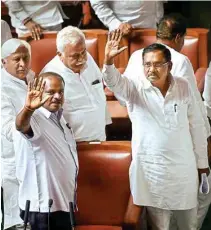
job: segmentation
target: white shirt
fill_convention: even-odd
[[[126,0],[118,1],[108,1],[90,0],[91,5],[95,12],[98,17],[103,23],[106,26],[111,30],[117,29],[121,23],[127,22],[133,26],[133,28],[156,28],[156,24],[163,16],[164,11],[163,6],[163,1],[130,1]]]
[[[18,202],[18,193],[19,185],[16,176],[15,154],[14,151],[12,133],[15,128],[15,121],[16,115],[22,107],[25,101],[27,89],[25,82],[16,78],[11,75],[3,68],[1,71],[1,178],[2,186],[4,190],[4,201],[5,223],[4,222],[5,229],[15,225],[23,223],[19,216],[20,212]],[[27,79],[30,80],[33,78],[34,74],[31,70],[27,76]]]
[[[14,132],[14,147],[16,155],[16,163],[17,177],[20,183],[19,196],[19,206],[23,211],[25,208],[26,199],[31,201],[30,207],[30,211],[48,212],[48,203],[49,199],[53,199],[53,205],[51,209],[52,212],[57,211],[62,211],[69,212],[69,202],[75,202],[76,181],[78,170],[78,161],[75,141],[73,137],[71,129],[68,128],[66,122],[61,114],[62,113],[54,114],[42,107],[35,111],[31,118],[30,122],[34,135],[32,138],[30,138],[17,131]]]
[[[204,91],[203,93],[204,103],[207,109],[207,114],[210,119],[211,119],[211,61],[210,63],[206,73],[205,78]]]
[[[1,46],[8,40],[12,38],[12,36],[10,28],[7,22],[3,20],[1,20]]]
[[[171,210],[181,210],[194,208],[197,204],[198,180],[197,168],[204,168],[208,167],[207,151],[206,132],[203,120],[197,106],[195,99],[192,95],[192,92],[188,85],[187,81],[181,78],[171,78],[171,84],[165,97],[165,99],[157,88],[152,86],[150,82],[146,79],[137,84],[127,78],[121,77],[120,73],[112,66],[104,66],[103,75],[105,81],[108,87],[120,97],[124,98],[127,102],[127,108],[132,124],[132,153],[133,159],[130,168],[130,182],[131,190],[135,204],[139,205],[148,206]]]
[[[3,2],[7,5],[9,10],[9,14],[11,18],[12,25],[17,29],[23,30],[27,28],[23,25],[22,21],[28,17],[29,17],[33,19],[33,21],[39,24],[44,28],[46,27],[58,25],[62,23],[65,16],[62,10],[60,3],[56,1],[19,1],[3,0]]]
[[[105,125],[111,123],[106,106],[106,98],[104,92],[102,80],[102,75],[98,67],[89,53],[87,53],[87,64],[85,69],[79,74],[75,73],[64,65],[58,56],[55,56],[44,68],[41,72],[54,72],[60,74],[64,78],[65,82],[65,94],[64,113],[65,120],[69,123],[73,130],[76,142],[87,141],[91,141],[96,140],[103,141],[106,139],[105,130]],[[98,79],[99,83],[92,85],[92,83]]]
[[[192,65],[189,59],[184,55],[180,53],[166,45],[165,46],[170,50],[171,56],[171,60],[173,64],[172,68],[171,73],[173,77],[181,77],[187,80],[195,96],[199,107],[203,117],[207,132],[207,137],[209,137],[211,133],[210,130],[210,126],[208,121],[205,107],[202,101],[202,99],[197,87],[196,79],[194,73]],[[143,61],[142,57],[143,49],[141,49],[136,51],[131,55],[127,67],[123,75],[132,80],[136,82],[139,82],[140,80],[145,79],[145,77],[143,65]]]

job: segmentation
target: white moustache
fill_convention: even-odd
[[[86,62],[80,62],[82,63],[77,63],[76,66],[83,65],[85,65]]]

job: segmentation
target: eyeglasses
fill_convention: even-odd
[[[146,62],[148,63],[144,63],[143,65],[145,68],[149,68],[153,66],[153,67],[157,69],[157,68],[161,68],[168,64],[170,62],[160,63],[154,63]]]

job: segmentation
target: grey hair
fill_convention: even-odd
[[[57,51],[63,53],[64,51],[65,46],[68,44],[75,44],[80,41],[85,41],[85,36],[81,30],[76,27],[70,26],[68,26],[62,29],[62,30],[58,32],[56,42],[57,47]]]

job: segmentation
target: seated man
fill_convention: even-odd
[[[116,29],[120,29],[125,36],[131,33],[133,28],[156,28],[156,24],[160,19],[163,15],[164,11],[163,6],[163,1],[110,1],[90,0],[91,5],[93,8],[96,14],[105,26],[109,28],[110,31]]]
[[[24,107],[18,114],[16,118],[16,131],[13,132],[14,140],[14,146],[16,157],[16,167],[18,179],[20,184],[19,195],[19,205],[21,210],[21,216],[23,219],[26,200],[30,200],[29,222],[32,230],[49,230],[59,230],[57,229],[67,230],[71,229],[69,209],[69,202],[76,202],[76,182],[78,171],[78,161],[75,141],[73,137],[71,129],[62,116],[62,107],[64,100],[64,88],[65,84],[61,76],[55,73],[48,72],[40,75],[39,79],[35,78],[34,82],[28,84],[28,90]],[[50,215],[48,214],[50,198],[53,202]]]
[[[146,78],[139,82],[134,82],[120,74],[113,64],[114,57],[123,51],[126,47],[119,48],[122,35],[119,31],[115,31],[114,33],[110,34],[106,45],[103,75],[105,81],[108,87],[120,97],[126,101],[127,107],[132,124],[133,137],[132,138],[132,154],[133,158],[130,168],[130,183],[133,200],[136,205],[145,206],[152,221],[153,229],[160,230],[169,230],[170,221],[172,214],[175,216],[179,230],[191,230],[196,229],[197,221],[197,199],[200,177],[203,172],[209,175],[209,170],[207,152],[207,137],[203,119],[200,112],[197,107],[197,103],[192,91],[188,83],[185,79],[173,77],[170,72],[172,67],[171,54],[168,48],[160,44],[153,44],[145,48],[142,55],[144,66],[144,71]]]
[[[9,10],[9,14],[11,18],[12,25],[16,28],[16,31],[19,37],[27,33],[31,33],[32,38],[36,40],[40,39],[43,30],[50,31],[57,31],[61,30],[62,26],[63,18],[66,17],[59,2],[55,1],[18,1],[2,0],[7,6]]]
[[[3,67],[1,71],[1,145],[2,149],[1,156],[1,177],[4,197],[4,208],[5,220],[4,225],[5,229],[11,227],[12,230],[15,226],[24,222],[20,219],[19,214],[20,214],[18,202],[18,195],[19,183],[16,177],[16,171],[15,156],[13,144],[13,132],[15,124],[15,119],[17,112],[21,109],[24,104],[27,91],[27,82],[33,79],[34,73],[30,70],[31,54],[30,46],[27,42],[14,38],[7,41],[3,44],[1,52],[2,62]]]
[[[91,141],[95,140],[102,141],[106,140],[105,125],[111,123],[106,106],[106,98],[104,92],[102,80],[102,75],[98,67],[91,56],[86,50],[85,37],[83,33],[77,27],[68,26],[60,31],[57,35],[57,47],[58,55],[53,58],[44,68],[41,73],[51,71],[62,75],[66,84],[65,91],[64,116],[66,120],[71,126],[73,130],[76,142],[87,141]]]

